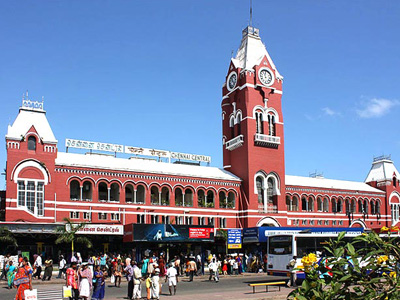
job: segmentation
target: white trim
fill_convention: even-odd
[[[11,174],[11,180],[13,180],[15,184],[16,182],[17,184],[18,179],[23,179],[25,180],[27,178],[19,178],[19,174],[24,168],[29,167],[33,167],[38,169],[42,172],[44,179],[38,179],[41,181],[45,183],[46,186],[50,181],[51,183],[51,176],[50,179],[46,169],[37,161],[32,159],[30,159],[19,163],[13,170]],[[37,179],[33,179],[36,180],[38,180]]]
[[[276,226],[274,227],[281,227],[281,226],[277,220],[275,218],[271,217],[264,217],[262,218],[257,222],[256,227],[261,227],[262,225],[267,223],[268,224],[272,224]],[[270,222],[267,222],[268,221]]]
[[[223,166],[224,170],[226,168],[231,168],[233,166],[229,165],[225,165],[227,166]]]
[[[395,196],[397,196],[399,200],[399,201],[398,203],[394,203],[392,204],[396,204],[400,203],[400,196],[399,192],[395,191],[394,191],[390,194],[389,199],[389,204],[391,204],[391,199]]]

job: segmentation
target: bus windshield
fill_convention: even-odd
[[[274,237],[269,237],[268,242],[269,240],[269,254],[282,255],[287,255],[292,253],[292,236],[272,236]]]

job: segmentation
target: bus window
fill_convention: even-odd
[[[269,237],[268,242],[269,240],[269,254],[282,255],[292,254],[292,236],[276,236],[274,237]]]
[[[316,238],[312,237],[304,237],[298,236],[296,237],[297,245],[297,255],[298,257],[302,257],[307,255],[310,253],[316,253]]]

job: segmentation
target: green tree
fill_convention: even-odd
[[[0,227],[0,244],[9,244],[17,247],[18,246],[17,241],[13,234],[8,228],[4,227]]]
[[[86,237],[79,235],[77,232],[81,229],[87,224],[83,222],[81,223],[74,223],[68,218],[64,218],[65,226],[59,227],[58,227],[56,231],[58,235],[58,236],[55,242],[56,244],[65,243],[71,243],[71,247],[72,255],[74,255],[75,248],[74,247],[76,243],[83,244],[85,247],[90,248],[92,247],[92,242]]]
[[[344,241],[345,231],[338,236],[337,240],[331,240],[325,248],[328,255],[317,263],[315,255],[311,254],[302,259],[303,266],[299,269],[304,269],[306,277],[301,286],[289,294],[288,299],[305,300],[361,299],[368,300],[400,299],[399,265],[400,259],[400,254],[399,239],[388,234],[382,236],[374,232],[362,235],[354,238],[351,243]],[[384,227],[383,229],[386,233],[389,229]]]

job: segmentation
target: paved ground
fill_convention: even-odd
[[[282,287],[279,293],[277,287],[270,287],[270,292],[266,293],[264,286],[256,289],[260,292],[252,293],[252,288],[248,286],[248,283],[283,279],[287,280],[287,278],[269,276],[264,274],[247,274],[245,275],[221,277],[220,282],[208,281],[208,276],[195,277],[194,282],[188,282],[188,278],[181,278],[178,284],[177,295],[170,297],[167,284],[163,284],[162,293],[160,299],[166,299],[181,300],[185,299],[204,300],[210,300],[218,297],[221,299],[228,299],[243,300],[247,299],[258,300],[284,300],[292,289],[286,287]],[[39,295],[39,300],[61,300],[61,292],[64,281],[51,279],[53,280],[49,282],[45,282],[34,280],[33,286],[38,289]],[[105,300],[115,300],[126,299],[127,285],[126,281],[122,281],[121,287],[117,288],[113,286],[108,282],[107,283]],[[14,300],[16,290],[9,290],[5,288],[4,281],[0,285],[0,300]],[[142,295],[145,299],[145,289],[142,288]],[[60,295],[58,298],[56,295]]]

